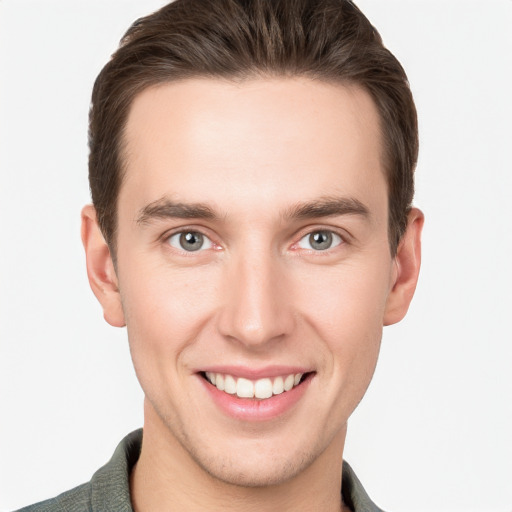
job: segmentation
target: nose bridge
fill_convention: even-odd
[[[247,346],[258,347],[282,337],[289,333],[293,327],[293,307],[286,294],[286,278],[283,274],[283,267],[277,255],[273,255],[270,250],[265,251],[253,249],[242,251],[233,256],[226,270],[227,274],[225,281],[227,287],[223,290],[225,299],[221,313],[219,327],[223,335],[237,340]]]

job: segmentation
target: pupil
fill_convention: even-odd
[[[324,231],[320,231],[310,235],[310,243],[311,247],[317,250],[326,250],[331,246],[332,242],[332,234],[328,232]]]
[[[197,251],[202,247],[203,243],[203,235],[199,233],[195,232],[189,232],[181,234],[180,239],[180,244],[185,250],[190,251]]]

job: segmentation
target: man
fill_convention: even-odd
[[[82,211],[82,234],[91,286],[110,325],[127,327],[132,359],[145,396],[143,429],[122,440],[111,461],[86,484],[25,510],[181,510],[377,511],[342,455],[348,420],[369,385],[377,359],[383,327],[403,319],[416,286],[420,262],[421,211],[411,207],[417,148],[416,114],[404,71],[361,12],[349,0],[213,0],[177,0],[156,13],[134,23],[95,83],[91,106],[89,174],[93,203]]]

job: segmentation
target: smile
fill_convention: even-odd
[[[247,398],[268,399],[275,395],[279,395],[291,390],[296,386],[300,384],[305,374],[301,373],[278,376],[271,378],[261,378],[256,380],[252,380],[241,377],[233,377],[232,375],[212,372],[205,372],[204,375],[207,381],[209,382],[219,390],[231,395],[235,395],[240,398]]]

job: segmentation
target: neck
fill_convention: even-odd
[[[189,511],[212,510],[247,512],[266,510],[276,510],[280,512],[316,511],[331,512],[348,511],[341,502],[341,479],[342,457],[346,429],[339,433],[327,448],[312,464],[290,479],[276,485],[261,487],[245,487],[222,481],[211,475],[197,464],[164,424],[150,405],[146,401],[144,431],[142,448],[140,457],[130,476],[130,486],[132,503],[135,512],[156,512],[172,510],[185,510]]]

